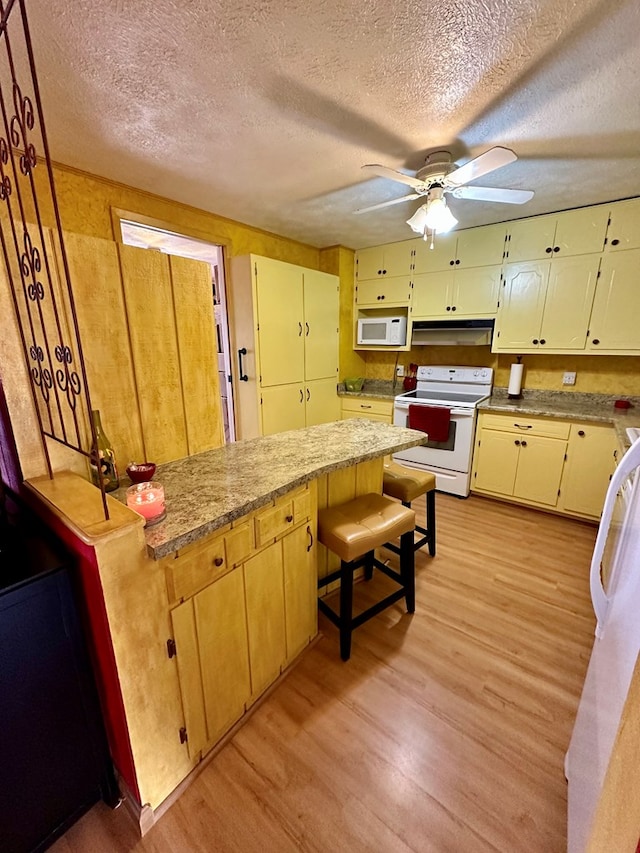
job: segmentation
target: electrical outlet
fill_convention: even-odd
[[[405,373],[405,369],[404,365],[397,365],[396,368],[396,376],[399,377],[404,377]]]
[[[563,385],[575,385],[576,381],[576,372],[564,372],[563,377]]]

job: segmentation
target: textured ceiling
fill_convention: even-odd
[[[380,178],[364,178],[359,166],[374,162],[409,171],[421,167],[427,152],[447,147],[459,164],[496,144],[513,148],[520,160],[478,181],[482,185],[532,189],[536,198],[520,207],[452,199],[451,206],[461,228],[640,194],[640,4],[635,0],[404,0],[252,0],[92,0],[27,0],[52,158],[57,161],[321,247],[338,243],[356,248],[413,236],[405,221],[421,203],[416,201],[356,217],[352,210],[407,194],[406,186]]]

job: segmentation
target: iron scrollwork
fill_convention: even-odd
[[[41,271],[41,265],[40,252],[33,244],[28,230],[25,227],[24,236],[24,244],[25,250],[22,254],[21,259],[21,266],[23,275],[28,282],[27,291],[30,300],[38,302],[44,299],[44,288],[41,281],[38,277]]]
[[[71,370],[70,366],[73,362],[73,357],[70,347],[66,345],[57,345],[54,351],[56,359],[60,364],[64,365],[64,369],[57,369],[55,373],[56,382],[60,390],[66,395],[67,401],[71,409],[75,411],[77,399],[81,392],[81,384],[79,376],[75,370]]]
[[[19,160],[21,172],[26,176],[31,173],[37,162],[35,147],[29,138],[28,131],[34,130],[35,118],[32,100],[27,96],[23,95],[19,85],[14,80],[13,87],[13,97],[15,113],[11,120],[11,142],[13,147],[23,149]]]

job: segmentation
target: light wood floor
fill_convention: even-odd
[[[565,850],[566,788],[563,763],[593,637],[594,622],[588,592],[588,567],[596,529],[589,525],[475,497],[464,501],[438,494],[438,556],[433,560],[421,553],[418,558],[417,610],[411,618],[398,603],[354,633],[352,660],[345,665],[339,659],[336,629],[322,619],[323,638],[142,841],[125,810],[96,806],[53,847],[55,853],[106,851],[239,851],[243,853],[281,851],[377,851],[381,853],[469,851],[552,853]],[[371,585],[360,584],[359,596],[369,596]],[[376,576],[371,584],[384,585],[387,579]],[[424,501],[417,501],[415,509],[423,515]]]

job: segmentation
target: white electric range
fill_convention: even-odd
[[[402,464],[435,473],[438,490],[465,497],[470,493],[470,473],[478,403],[490,396],[493,378],[493,369],[461,366],[419,366],[417,373],[417,389],[396,396],[394,402],[394,424],[404,427],[408,426],[409,405],[420,405],[449,408],[450,412],[449,436],[446,442],[430,442],[426,445],[412,448],[396,453],[393,458]]]

